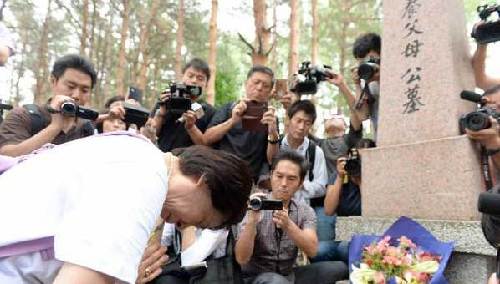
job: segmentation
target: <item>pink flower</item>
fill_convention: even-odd
[[[385,279],[385,275],[381,272],[376,272],[374,275],[374,280],[375,284],[384,284],[386,283]]]
[[[416,244],[415,244],[409,239],[405,236],[401,236],[399,239],[400,245],[401,247],[406,248],[416,249]]]

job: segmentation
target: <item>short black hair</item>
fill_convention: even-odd
[[[381,38],[378,34],[374,33],[366,33],[357,38],[354,43],[353,48],[353,56],[356,58],[365,58],[367,54],[371,51],[377,52],[379,55],[381,52]]]
[[[188,68],[192,68],[196,70],[198,70],[202,72],[206,75],[207,79],[207,81],[210,79],[211,73],[210,69],[207,63],[207,62],[200,58],[193,58],[186,64],[182,70],[183,75],[184,74]]]
[[[299,100],[292,104],[287,111],[287,115],[289,119],[293,119],[292,118],[296,113],[300,111],[304,111],[304,113],[312,118],[312,120],[313,124],[317,116],[315,107],[313,103],[309,100]]]
[[[240,222],[246,213],[248,199],[253,183],[252,177],[248,163],[244,161],[235,155],[221,150],[215,150],[205,146],[196,145],[185,148],[178,148],[171,152],[179,158],[180,170],[184,175],[196,177],[202,177],[209,188],[213,207],[220,212],[226,219],[223,225],[231,225]]]
[[[247,81],[254,73],[263,73],[269,75],[271,78],[271,82],[273,87],[275,81],[274,77],[274,73],[272,69],[266,66],[260,65],[255,65],[247,72],[247,78],[246,76]]]
[[[118,101],[125,101],[125,97],[120,95],[116,95],[106,100],[105,105],[104,103],[104,108],[107,110],[109,110],[110,106],[114,103]]]
[[[90,76],[91,80],[91,88],[94,88],[97,78],[97,74],[92,63],[87,59],[79,55],[75,54],[68,54],[56,60],[53,66],[51,75],[57,80],[64,74],[67,69],[75,69]]]
[[[496,85],[487,89],[484,93],[483,96],[486,96],[494,94],[500,91],[500,84],[499,84],[497,85]]]
[[[277,153],[273,158],[273,160],[271,166],[271,172],[275,170],[276,167],[280,161],[289,161],[295,164],[299,167],[299,176],[301,181],[303,181],[307,172],[309,168],[308,164],[304,157],[294,151],[287,150],[283,150]]]

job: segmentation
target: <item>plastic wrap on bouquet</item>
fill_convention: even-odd
[[[435,255],[439,255],[441,258],[438,269],[433,275],[430,283],[435,284],[444,284],[448,283],[444,275],[444,271],[453,250],[453,243],[442,242],[438,240],[428,231],[422,226],[408,217],[402,216],[381,236],[365,235],[354,235],[351,241],[349,249],[349,268],[351,273],[353,263],[357,267],[361,260],[363,249],[371,244],[380,240],[385,236],[391,236],[391,244],[397,243],[397,241],[401,236],[405,236],[410,239],[420,248]],[[388,283],[396,283],[393,279]]]

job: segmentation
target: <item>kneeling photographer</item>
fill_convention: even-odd
[[[478,142],[482,147],[482,155],[483,173],[486,183],[488,189],[492,187],[493,183],[491,176],[498,177],[500,166],[500,137],[498,129],[498,119],[499,115],[497,111],[500,107],[500,84],[485,91],[483,96],[466,91],[462,92],[462,98],[480,104],[480,110],[464,115],[460,121],[461,131],[466,134],[471,139]],[[488,156],[494,164],[494,169],[491,174],[487,169],[489,165]]]
[[[337,176],[334,180],[333,184],[327,185],[327,191],[324,202],[325,215],[350,216],[361,216],[361,156],[359,150],[366,148],[371,148],[375,147],[375,141],[368,139],[361,139],[356,145],[356,147],[349,150],[347,157],[340,157],[337,161]],[[312,261],[337,260],[348,262],[348,242],[342,242],[332,240],[320,242],[319,247],[318,254]]]
[[[50,81],[53,96],[49,100],[46,105],[29,104],[10,111],[0,127],[0,154],[10,156],[18,156],[30,153],[48,143],[59,144],[87,136],[92,135],[94,131],[93,125],[89,120],[97,119],[98,113],[92,110],[81,107],[89,103],[91,90],[96,82],[96,71],[88,60],[78,55],[66,55],[56,61],[53,66]]]
[[[282,151],[275,156],[271,168],[271,184],[272,192],[268,198],[282,201],[281,210],[269,204],[268,210],[254,206],[257,202],[251,202],[251,206],[240,226],[238,237],[235,248],[236,261],[241,265],[245,283],[334,283],[339,280],[347,278],[347,266],[340,262],[322,262],[305,266],[293,267],[300,248],[309,257],[316,255],[318,243],[316,232],[316,217],[312,208],[304,202],[293,198],[295,192],[300,189],[307,171],[307,166],[303,157],[295,152],[287,151]],[[250,199],[258,197],[265,198],[259,193],[255,193]]]
[[[193,145],[204,145],[203,135],[216,111],[211,105],[201,102],[202,92],[206,87],[211,74],[208,64],[203,60],[198,58],[194,58],[186,64],[183,70],[182,83],[171,85],[167,91],[163,92],[160,98],[159,107],[155,114],[154,121],[158,138],[158,147],[165,152],[176,148],[187,147]]]

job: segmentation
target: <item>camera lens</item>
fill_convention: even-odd
[[[251,209],[254,210],[260,210],[260,209],[262,205],[262,200],[259,198],[252,198],[251,200],[250,198],[249,204]]]
[[[72,102],[65,102],[61,104],[61,113],[64,115],[75,116],[77,111],[77,106]]]
[[[368,80],[372,78],[375,74],[377,70],[373,63],[362,63],[358,68],[358,75],[360,79]]]
[[[345,164],[344,168],[347,173],[352,176],[360,176],[361,174],[361,161],[358,159],[348,159]]]
[[[491,127],[491,122],[488,114],[487,114],[480,112],[473,112],[465,116],[465,127],[471,130],[476,131],[489,128]]]

